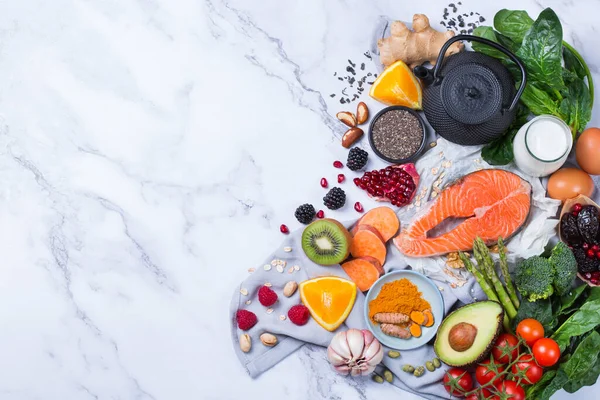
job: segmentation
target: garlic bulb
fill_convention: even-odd
[[[327,354],[329,362],[331,363],[338,373],[345,375],[351,374],[352,376],[363,375],[363,376],[371,374],[375,368],[383,359],[383,349],[379,341],[373,335],[370,331],[366,330],[350,329],[350,330],[337,333],[332,340],[328,348]]]

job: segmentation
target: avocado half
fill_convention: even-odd
[[[504,311],[501,305],[494,301],[480,301],[463,306],[450,314],[441,322],[434,345],[434,350],[441,361],[450,366],[467,368],[476,365],[486,358],[502,330]],[[457,343],[460,339],[461,343]]]

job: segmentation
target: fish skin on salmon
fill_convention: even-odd
[[[488,169],[474,172],[463,177],[445,189],[424,213],[416,218],[410,225],[394,238],[393,242],[402,254],[412,257],[429,257],[457,251],[466,251],[472,249],[475,238],[480,237],[489,245],[496,243],[499,237],[508,238],[515,234],[523,225],[528,217],[531,205],[531,185],[514,173],[497,169]],[[453,229],[436,237],[427,237],[428,232],[448,218],[466,218]]]

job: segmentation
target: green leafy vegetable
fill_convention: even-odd
[[[538,321],[543,325],[546,332],[552,332],[557,323],[555,316],[553,314],[552,304],[550,299],[544,299],[533,302],[524,299],[521,303],[514,321],[514,326],[518,325],[518,323],[525,319],[530,318],[536,319]]]
[[[535,385],[527,386],[526,391],[526,398],[535,399],[539,398],[539,393],[543,391],[554,378],[556,375],[556,370],[548,370],[543,372],[544,373],[540,381],[538,381]]]
[[[559,90],[563,87],[562,74],[562,26],[555,12],[552,9],[548,8],[541,12],[538,18],[524,36],[523,42],[516,55],[526,64],[527,72],[530,77],[533,81],[540,81],[544,82],[554,89]]]
[[[566,69],[574,74],[581,79],[584,79],[587,75],[585,68],[578,57],[573,52],[569,47],[563,45],[563,53],[564,65]]]
[[[561,352],[568,346],[572,337],[579,336],[597,328],[600,324],[600,299],[589,299],[562,324],[551,337],[560,345]]]
[[[574,381],[569,381],[564,387],[565,390],[570,393],[574,393],[580,389],[585,386],[589,386],[594,385],[597,381],[600,374],[600,356],[596,361],[594,365],[587,371],[581,379]],[[593,350],[597,352],[597,349]]]
[[[525,10],[512,10],[502,9],[495,14],[494,21],[494,25],[495,29],[516,43],[521,44],[526,33],[531,27],[534,22]]]
[[[518,131],[527,121],[529,110],[519,101],[517,112],[517,116],[509,128],[506,134],[483,147],[482,154],[483,159],[491,165],[505,165],[510,163],[514,157],[512,142]]]
[[[574,311],[571,308],[585,291],[587,289],[587,285],[581,285],[576,288],[571,290],[570,292],[564,295],[560,299],[560,307],[558,310],[557,314],[562,315],[568,314],[570,311]]]
[[[537,87],[535,83],[528,83],[521,97],[521,101],[536,115],[550,114],[551,115],[560,116],[559,110],[560,106],[558,101],[553,99],[546,91]]]
[[[582,79],[576,78],[569,84],[567,95],[563,100],[560,106],[560,113],[570,127],[572,132],[581,132],[585,127],[591,118],[591,99],[589,91]]]

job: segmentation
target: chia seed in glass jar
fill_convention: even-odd
[[[420,148],[423,140],[424,132],[420,122],[418,118],[409,112],[405,110],[394,109],[386,112],[379,117],[373,125],[372,132],[372,138],[373,144],[382,155],[390,159],[399,160],[408,158],[415,154]]]

